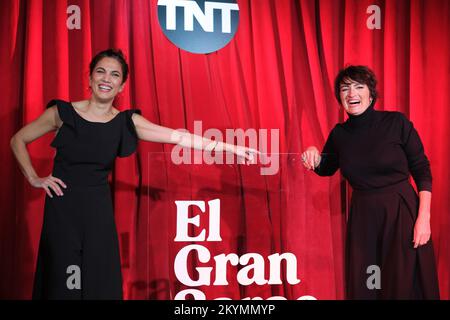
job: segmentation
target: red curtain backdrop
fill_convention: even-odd
[[[433,171],[432,231],[442,299],[450,298],[450,209],[448,160],[450,147],[450,99],[449,26],[450,1],[443,0],[239,0],[240,20],[237,35],[223,50],[207,55],[196,55],[181,51],[167,40],[157,21],[157,0],[22,0],[0,1],[0,87],[2,91],[0,150],[0,298],[30,299],[43,213],[44,190],[32,188],[24,179],[9,148],[9,139],[22,126],[39,116],[50,99],[55,98],[77,101],[88,97],[88,64],[94,53],[110,47],[122,48],[128,58],[132,73],[125,89],[115,103],[119,109],[140,108],[149,120],[165,126],[193,130],[194,121],[202,119],[204,128],[280,129],[280,171],[274,176],[261,176],[258,166],[226,165],[174,165],[170,160],[171,146],[141,142],[137,154],[117,161],[111,179],[122,263],[124,295],[128,299],[173,299],[176,293],[185,288],[175,277],[173,262],[179,250],[190,243],[175,242],[176,200],[221,200],[221,242],[201,242],[212,254],[257,252],[264,257],[274,253],[292,252],[297,256],[299,284],[289,286],[284,275],[282,285],[240,286],[236,280],[237,267],[227,267],[229,286],[204,286],[199,288],[208,299],[283,296],[291,300],[309,294],[319,299],[344,299],[343,257],[347,189],[338,173],[333,178],[321,178],[303,169],[297,155],[312,143],[321,148],[331,128],[345,116],[333,97],[333,80],[339,69],[348,64],[365,64],[378,75],[380,96],[376,109],[402,111],[412,120],[423,140]],[[51,133],[29,145],[33,163],[41,176],[51,173],[54,150],[50,147]],[[69,5],[77,5],[81,10],[81,30],[69,30],[66,26]],[[369,30],[366,24],[370,4],[381,7],[381,29]],[[196,278],[195,266],[215,266],[192,259],[189,263],[191,275]],[[209,222],[202,218],[201,228]]]

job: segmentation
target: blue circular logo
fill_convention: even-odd
[[[159,23],[164,33],[171,42],[181,49],[194,53],[202,54],[214,52],[226,46],[232,39],[237,31],[239,20],[239,8],[236,0],[158,0],[158,17]]]

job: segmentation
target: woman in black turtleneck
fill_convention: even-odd
[[[332,129],[321,154],[315,146],[307,148],[302,157],[305,167],[322,176],[332,176],[339,168],[352,187],[353,191],[347,229],[346,254],[346,293],[348,299],[439,299],[439,292],[432,244],[430,237],[430,210],[432,179],[429,162],[424,153],[424,149],[417,132],[410,121],[400,112],[374,111],[374,105],[377,98],[376,79],[372,71],[365,66],[350,66],[340,71],[335,81],[335,94],[338,101],[344,108],[350,118],[343,123],[337,125]],[[410,173],[416,183],[419,197],[409,182]]]

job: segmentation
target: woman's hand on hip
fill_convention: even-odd
[[[321,157],[319,150],[314,146],[309,146],[302,154],[302,162],[305,167],[309,170],[313,170],[320,165]]]
[[[43,188],[46,192],[49,197],[53,198],[53,196],[50,190],[50,189],[54,191],[56,195],[61,196],[63,196],[63,193],[61,187],[66,188],[68,188],[67,187],[64,182],[60,179],[52,176],[53,175],[49,175],[49,176],[41,178],[42,177],[31,178],[29,181],[32,186],[38,188]]]

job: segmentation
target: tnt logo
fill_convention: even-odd
[[[182,49],[194,53],[210,53],[219,50],[229,43],[234,36],[237,30],[239,19],[239,7],[235,0],[158,0],[158,17],[160,25],[164,33],[173,44]]]

